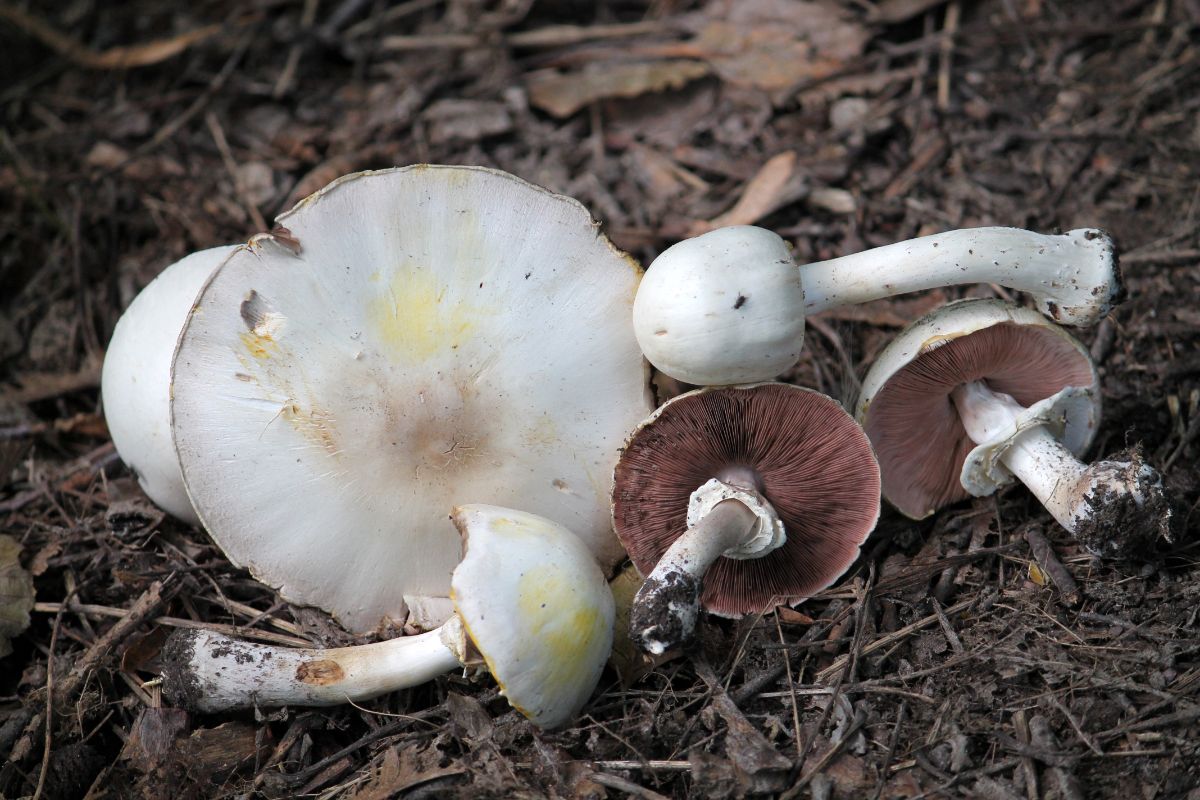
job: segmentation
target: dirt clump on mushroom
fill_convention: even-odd
[[[1169,496],[1152,492],[1145,498],[1126,492],[1119,492],[1110,487],[1112,483],[1133,484],[1143,469],[1145,461],[1140,445],[1111,455],[1110,461],[1121,466],[1116,480],[1085,496],[1083,501],[1092,512],[1090,516],[1082,518],[1075,532],[1081,543],[1091,551],[1106,557],[1121,558],[1153,558],[1157,551],[1176,542],[1176,515]]]

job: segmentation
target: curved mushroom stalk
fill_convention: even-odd
[[[937,287],[973,283],[993,283],[1033,295],[1040,312],[1063,325],[1088,326],[1098,323],[1122,297],[1123,288],[1113,241],[1105,232],[1093,228],[1072,230],[1064,234],[1047,235],[1009,227],[984,227],[943,232],[821,262],[811,263],[800,268],[805,290],[805,311],[811,313]]]
[[[368,645],[330,649],[294,649],[247,643],[206,631],[177,631],[164,648],[164,693],[174,702],[195,712],[213,712],[261,706],[296,705],[325,706],[366,699],[422,683],[459,666],[475,667],[485,663],[513,707],[545,729],[569,722],[594,690],[611,649],[614,606],[610,590],[589,548],[567,529],[541,517],[496,506],[472,505],[456,507],[451,516],[463,537],[465,554],[450,581],[456,614],[437,631]]]
[[[976,495],[988,495],[1013,476],[1027,486],[1052,516],[1093,554],[1108,557],[1120,557],[1138,554],[1159,539],[1170,541],[1171,508],[1164,495],[1161,476],[1135,452],[1116,460],[1106,460],[1087,465],[1078,460],[1050,428],[1069,413],[1064,407],[1083,391],[1069,388],[1027,409],[1009,395],[993,391],[980,380],[958,386],[950,394],[967,434],[979,446],[965,458],[961,479],[963,486]]]
[[[293,649],[253,643],[205,630],[181,630],[171,635],[162,652],[164,683],[171,701],[192,711],[210,713],[246,708],[294,705],[307,706],[329,706],[366,700],[387,693],[419,685],[460,666],[462,624],[455,618],[437,631],[367,645],[329,649]]]
[[[688,529],[671,545],[637,592],[631,610],[631,638],[640,648],[653,655],[659,655],[690,640],[699,616],[704,575],[718,558],[756,558],[782,546],[787,540],[782,521],[770,503],[754,488],[712,479],[694,493],[691,498]]]
[[[1104,317],[1123,293],[1114,245],[1106,233],[1084,228],[1060,235],[1044,235],[1013,228],[989,227],[944,232],[796,268],[785,241],[771,231],[751,226],[732,226],[682,241],[665,250],[650,266],[638,290],[633,309],[635,334],[645,356],[656,368],[674,378],[697,385],[725,385],[773,379],[796,363],[802,346],[805,314],[941,286],[986,282],[1033,294],[1043,314],[1069,325],[1091,325]]]

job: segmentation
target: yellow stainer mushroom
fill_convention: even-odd
[[[570,721],[593,693],[612,647],[614,605],[611,592],[588,547],[565,527],[529,513],[487,505],[462,505],[450,514],[462,537],[463,557],[453,573],[450,590],[456,614],[438,630],[368,645],[331,649],[291,649],[246,642],[208,631],[184,629],[174,632],[163,649],[163,689],[169,700],[192,711],[205,712],[288,705],[325,706],[363,700],[420,684],[457,667],[485,664],[511,705],[542,728],[555,728]]]

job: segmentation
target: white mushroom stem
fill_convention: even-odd
[[[1171,541],[1171,507],[1164,495],[1161,476],[1134,451],[1126,458],[1100,461],[1090,465],[1082,464],[1043,423],[1032,424],[1026,409],[1011,396],[991,390],[984,382],[977,381],[958,386],[951,395],[968,436],[979,446],[996,447],[1000,463],[1030,489],[1051,515],[1094,554],[1113,557],[1136,555],[1159,540]]]
[[[328,649],[297,649],[252,643],[204,630],[184,630],[174,633],[163,652],[164,690],[172,701],[192,711],[210,713],[238,709],[292,705],[307,706],[328,706],[360,701],[421,684],[461,666],[452,644],[462,633],[461,624],[456,616],[439,630],[367,645]]]
[[[800,267],[807,314],[942,286],[972,283],[993,283],[1032,294],[1043,313],[1060,323],[1075,325],[1093,325],[1107,312],[1121,291],[1112,240],[1098,229],[1081,229],[1058,235],[1046,235],[1015,228],[985,227],[948,231]]]
[[[727,475],[731,483],[714,478],[694,492],[689,505],[688,530],[671,544],[636,594],[631,609],[631,639],[644,651],[656,655],[684,644],[692,637],[698,617],[704,575],[719,558],[757,558],[786,543],[782,522],[769,502],[744,477]]]
[[[1012,444],[999,458],[1005,467],[1028,488],[1059,523],[1069,531],[1074,532],[1080,494],[1077,488],[1089,469],[1042,425],[1036,425],[1019,434]],[[1025,408],[1009,395],[995,392],[980,380],[958,386],[951,395],[968,436],[979,445],[993,440],[999,432],[1011,429]]]

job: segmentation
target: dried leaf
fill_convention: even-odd
[[[352,796],[352,800],[389,800],[403,791],[436,779],[465,773],[467,769],[462,766],[438,767],[440,756],[435,748],[426,746],[419,748],[388,748],[379,765],[372,773],[370,777]]]
[[[884,328],[901,328],[932,310],[948,302],[948,296],[939,288],[928,293],[907,299],[890,298],[857,305],[847,306],[821,312],[818,317],[828,320],[853,321]]]
[[[31,561],[29,570],[34,577],[40,576],[48,569],[50,560],[55,557],[61,552],[63,545],[62,540],[54,539],[49,542],[45,545],[36,553]]]
[[[235,773],[247,768],[252,768],[257,758],[266,756],[270,750],[270,743],[266,740],[260,741],[256,733],[256,726],[234,720],[215,727],[196,730],[188,737],[177,741],[176,748],[182,761],[192,776],[214,782],[224,781]]]
[[[429,140],[435,144],[472,142],[511,131],[514,122],[506,106],[500,102],[450,98],[446,98],[433,103],[423,112],[422,117],[429,125]]]
[[[1031,562],[1028,567],[1028,574],[1030,579],[1039,586],[1045,586],[1049,584],[1050,580],[1044,571],[1035,563]]]
[[[789,182],[793,175],[797,158],[794,151],[786,151],[770,158],[747,184],[741,196],[733,208],[709,221],[695,223],[688,232],[688,236],[695,236],[717,228],[736,225],[751,225],[790,201]]]
[[[176,742],[186,731],[189,721],[189,714],[182,709],[166,708],[146,708],[141,711],[118,758],[130,761],[138,771],[148,773],[160,767],[175,755]]]
[[[552,69],[529,73],[526,78],[531,103],[557,117],[566,117],[596,101],[607,98],[632,98],[646,93],[678,88],[709,73],[708,65],[696,60],[679,59],[640,63],[602,62],[589,63],[580,72],[562,73]]]
[[[709,21],[691,44],[709,61],[720,76],[729,83],[772,91],[789,90],[804,82],[828,76],[843,68],[848,61],[860,55],[870,37],[869,31],[854,21],[837,4],[808,0],[744,0],[732,5],[718,0],[709,6]]]
[[[12,652],[10,639],[22,633],[30,624],[30,614],[34,605],[34,588],[32,576],[20,565],[19,556],[22,547],[16,540],[8,536],[0,536],[0,659]]]
[[[800,625],[807,626],[812,624],[815,620],[810,616],[787,606],[778,606],[775,610],[777,616],[782,624],[787,625]]]
[[[457,729],[456,734],[472,745],[489,739],[493,731],[493,724],[491,718],[476,698],[450,692],[447,697],[447,703],[450,714],[450,720]]]
[[[46,23],[16,8],[6,5],[0,5],[0,19],[6,19],[29,35],[73,62],[92,69],[123,69],[156,64],[181,53],[191,46],[213,36],[222,29],[221,25],[209,25],[168,38],[156,40],[139,45],[114,47],[100,52],[91,49],[74,39],[61,33]]]

